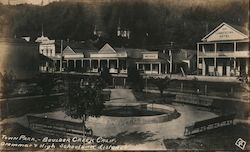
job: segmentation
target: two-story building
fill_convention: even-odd
[[[50,57],[54,57],[55,55],[55,40],[51,40],[47,37],[45,37],[42,33],[42,36],[37,38],[35,41],[35,42],[39,43],[39,53],[44,55],[45,56]]]
[[[54,70],[53,65],[54,67],[53,63],[53,59],[51,58],[54,58],[56,53],[55,44],[55,40],[51,40],[47,37],[44,36],[42,31],[42,33],[41,37],[39,37],[34,41],[39,44],[39,52],[41,56],[41,61],[42,61],[39,68],[40,68],[40,71],[45,72],[45,71],[49,71],[52,72]]]
[[[226,23],[222,23],[212,31],[203,38],[197,44],[197,67],[199,75],[208,76],[238,76],[246,74],[249,74],[249,60],[250,56],[249,45],[249,35],[247,29],[235,26],[231,26]]]

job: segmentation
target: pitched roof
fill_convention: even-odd
[[[107,42],[99,51],[98,53],[109,54],[118,53],[113,49],[115,48],[112,48]]]
[[[97,51],[97,50],[91,43],[85,42],[72,41],[68,42],[67,41],[63,41],[63,48],[66,48],[68,46],[76,53],[83,53],[94,50]],[[56,52],[59,53],[61,48],[61,43],[60,41],[56,41]]]
[[[42,34],[42,36],[37,38],[35,41],[35,42],[40,43],[48,44],[55,43],[55,40],[50,40],[48,37],[44,37]]]
[[[76,54],[76,52],[74,50],[73,51],[71,47],[67,46],[63,51],[63,54]]]
[[[239,40],[248,39],[248,35],[242,33],[244,28],[237,27],[237,29],[224,22],[218,26],[208,34],[204,37],[203,36],[202,41],[217,41],[224,40],[222,41],[231,40]],[[240,29],[242,30],[239,30]]]

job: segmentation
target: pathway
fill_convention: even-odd
[[[163,139],[169,139],[184,138],[183,134],[185,126],[193,122],[215,117],[216,115],[210,112],[199,110],[198,108],[186,105],[175,104],[177,105],[171,105],[178,110],[177,111],[181,113],[180,117],[171,121],[160,123],[148,124],[138,125],[114,124],[103,124],[105,117],[103,116],[99,118],[89,118],[86,124],[88,127],[92,128],[95,135],[99,136],[108,137],[112,136],[124,141],[124,145],[120,145],[117,149],[128,150],[165,150],[165,147],[163,143]],[[135,102],[136,100],[131,90],[127,89],[111,89],[111,102]],[[73,119],[67,116],[61,111],[55,111],[57,112],[52,112],[40,114],[33,114],[37,116],[52,118],[71,121],[76,122],[82,122],[78,119]],[[13,122],[17,122],[24,126],[28,127],[26,116],[23,117],[8,119],[0,123]]]
[[[131,89],[111,89],[110,102],[122,102],[126,103],[131,102],[129,103],[133,102],[137,102],[137,101]]]

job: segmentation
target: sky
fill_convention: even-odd
[[[228,2],[239,1],[243,1],[241,0],[139,0],[142,1],[146,1],[156,3],[158,2],[163,4],[165,3],[169,4],[169,2],[174,5],[184,5],[188,6],[193,5],[207,5],[209,4],[210,6],[223,5],[223,3]],[[46,5],[51,2],[55,1],[59,1],[60,0],[0,0],[0,2],[4,4],[8,4],[8,1],[10,1],[10,4],[18,4],[25,3],[37,5],[41,5],[43,1],[43,5]],[[81,2],[90,3],[103,2],[116,1],[114,0],[61,0],[64,1]],[[133,0],[119,0],[121,1],[125,1],[129,2],[130,1],[135,1]],[[244,0],[246,1],[248,0]]]
[[[37,5],[41,5],[42,3],[42,1],[43,1],[44,6],[45,5],[49,3],[50,2],[57,1],[59,0],[5,0],[0,0],[0,2],[4,4],[8,4],[8,1],[11,3],[9,4],[20,4],[25,3]]]

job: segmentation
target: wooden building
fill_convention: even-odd
[[[249,45],[249,35],[247,29],[241,28],[243,27],[231,26],[226,23],[222,23],[212,31],[203,38],[197,44],[197,67],[199,75],[208,76],[240,76],[244,75],[249,74],[249,60],[250,56]]]

